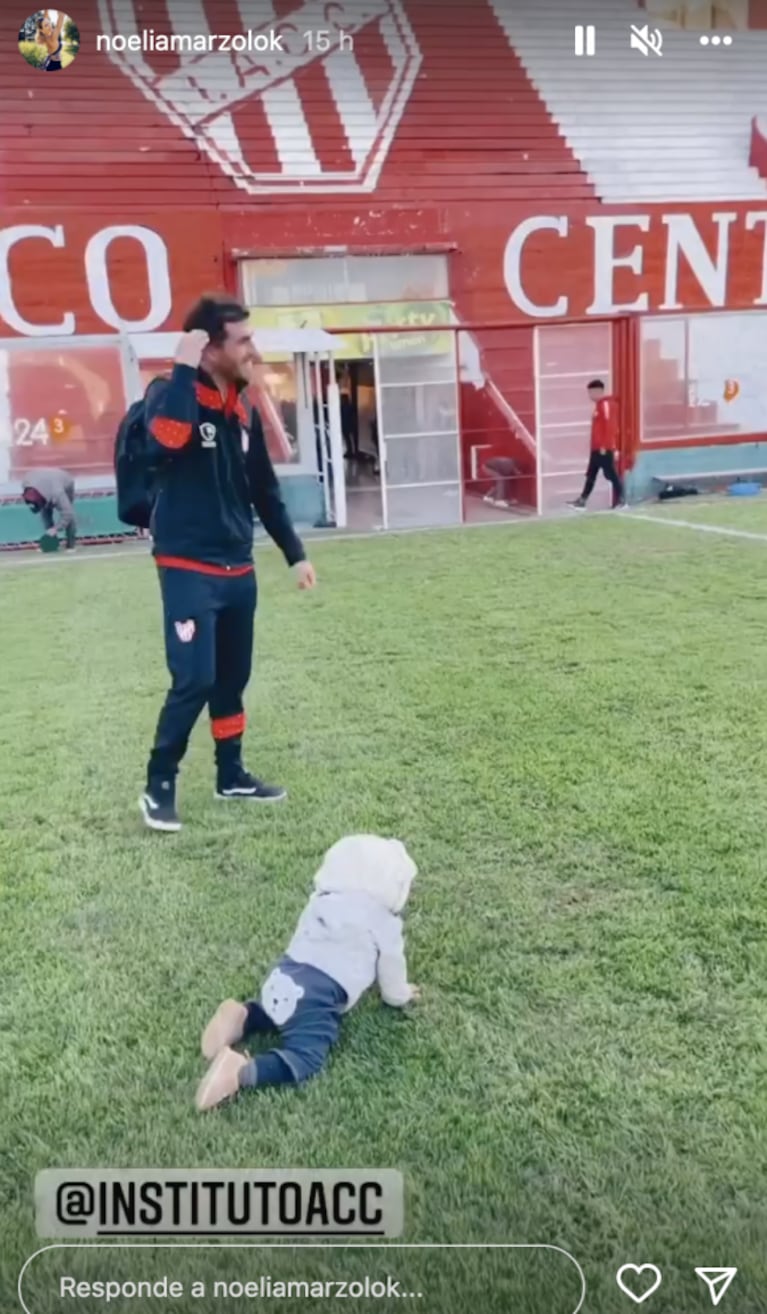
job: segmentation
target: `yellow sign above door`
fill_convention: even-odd
[[[451,355],[454,350],[454,333],[433,331],[453,320],[450,301],[427,301],[407,303],[369,303],[362,305],[347,304],[298,307],[263,307],[250,309],[250,323],[254,330],[269,329],[323,328],[327,330],[402,327],[406,332],[381,334],[379,341],[379,351],[388,357],[395,356]],[[339,335],[335,354],[338,359],[361,359],[373,357],[374,352],[372,334],[364,332],[354,332],[348,335]],[[264,360],[274,361],[285,357],[264,352]]]

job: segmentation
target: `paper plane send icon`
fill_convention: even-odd
[[[717,1306],[728,1289],[737,1272],[737,1268],[696,1268],[695,1273],[705,1282],[709,1289],[713,1306]]]

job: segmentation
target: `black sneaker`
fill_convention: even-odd
[[[573,501],[572,501],[567,504],[570,507],[574,509],[585,509],[586,503],[583,498],[579,498]]]
[[[172,780],[155,781],[150,785],[139,800],[139,806],[146,825],[152,830],[164,832],[178,832],[182,827],[176,810],[175,797],[175,786]]]
[[[284,800],[287,796],[287,792],[284,788],[267,784],[252,775],[244,769],[240,769],[236,774],[225,778],[219,777],[216,790],[215,797],[220,800],[243,799],[260,802],[270,803]]]

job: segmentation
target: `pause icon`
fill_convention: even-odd
[[[579,25],[574,28],[574,48],[576,56],[593,56],[596,52],[596,28],[592,25],[585,26]]]

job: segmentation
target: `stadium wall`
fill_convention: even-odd
[[[78,6],[79,52],[60,79],[49,79],[4,45],[0,62],[0,338],[36,340],[179,328],[184,309],[202,290],[220,285],[239,292],[241,260],[362,255],[442,254],[447,262],[453,317],[469,326],[487,379],[535,434],[534,334],[537,326],[613,317],[627,320],[750,311],[762,322],[767,308],[767,186],[763,202],[606,205],[569,145],[490,3],[438,5],[428,0],[383,0],[334,6],[353,36],[358,99],[349,107],[348,74],[339,72],[340,49],[293,52],[286,66],[267,68],[266,83],[233,56],[191,71],[179,56],[151,50],[133,56],[97,48],[105,36],[146,29],[161,35],[184,30],[182,0],[151,0],[140,9],[129,0],[83,0]],[[649,437],[643,422],[640,381],[635,389],[632,440],[624,455],[633,495],[646,493],[662,465],[700,469],[700,450],[717,467],[743,464],[743,448],[765,440],[765,433],[681,428]],[[464,389],[464,416],[474,438],[485,424],[498,449],[520,457],[524,445],[498,418],[498,399]],[[40,380],[32,361],[12,398],[13,416],[47,421],[55,411],[55,379]],[[108,404],[97,417],[88,408],[88,383],[80,383],[90,449],[111,450],[114,416]],[[199,6],[212,31],[237,33],[243,26],[234,0]],[[271,26],[303,17],[309,7],[294,0],[274,0],[262,7]],[[12,468],[52,455],[22,447],[11,452]],[[637,378],[643,367],[641,334],[635,334]],[[466,477],[471,460],[467,441],[463,454]],[[65,442],[56,458],[69,459]]]

